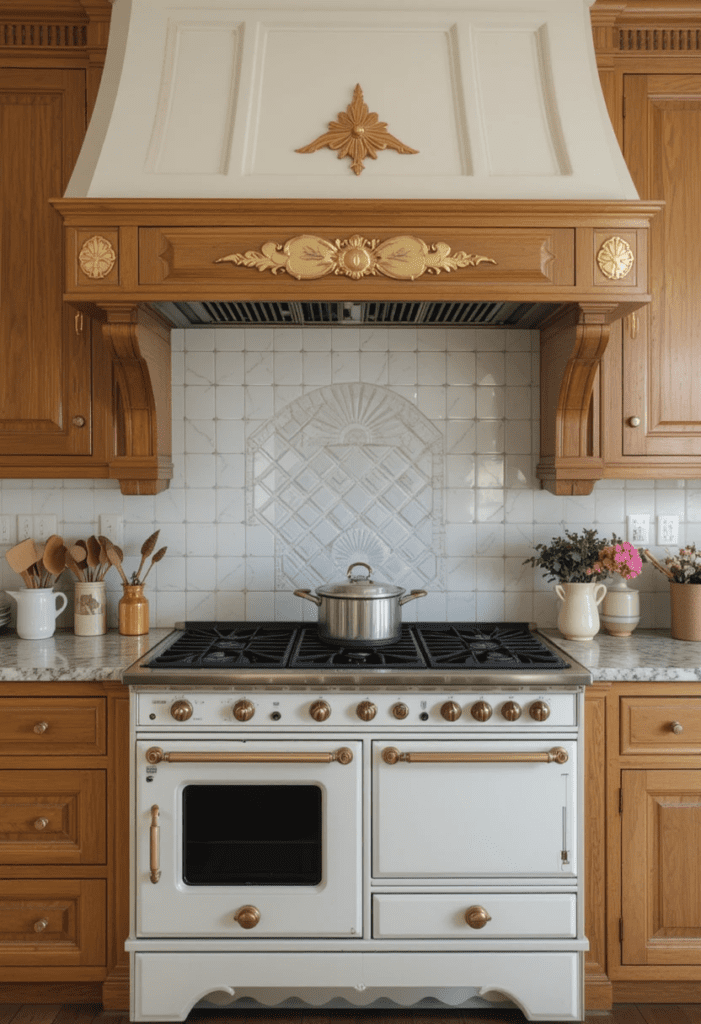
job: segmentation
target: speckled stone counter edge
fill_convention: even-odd
[[[567,641],[555,628],[542,629],[543,634],[591,672],[594,681],[623,681],[680,682],[701,680],[701,642],[689,642],[672,639],[669,629],[636,629],[629,638],[617,638],[601,632],[588,642]]]
[[[104,635],[95,637],[76,637],[72,631],[58,630],[53,637],[43,640],[21,640],[12,629],[0,633],[0,683],[22,681],[60,682],[102,680],[121,680],[124,670],[172,631],[166,628],[153,628],[147,635],[131,637],[122,636],[114,629]]]

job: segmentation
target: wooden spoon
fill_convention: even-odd
[[[85,575],[76,562],[74,557],[71,553],[73,549],[72,548],[66,551],[65,562],[66,566],[71,570],[80,582],[85,582]]]
[[[120,555],[117,548],[109,542],[106,547],[107,556],[111,564],[115,566],[120,574],[125,585],[129,586],[129,581],[123,569]]]
[[[38,561],[38,553],[34,542],[30,537],[11,548],[6,552],[5,556],[11,568],[21,576],[28,588],[33,588],[35,584],[28,570]]]
[[[66,548],[60,536],[53,535],[48,538],[44,551],[43,558],[44,565],[48,573],[57,579],[66,568]]]
[[[87,539],[87,564],[90,569],[98,570],[100,563],[100,558],[101,546],[97,538],[93,535]],[[93,573],[93,578],[97,580],[97,571]]]
[[[82,572],[87,564],[87,548],[82,543],[78,542],[68,549],[71,556],[77,566]]]

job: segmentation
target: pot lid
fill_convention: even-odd
[[[366,563],[358,562],[353,564],[347,569],[348,582],[333,584],[317,588],[316,593],[321,596],[341,598],[361,599],[366,600],[401,596],[405,592],[404,588],[385,583],[377,583],[372,581],[371,576],[373,570]],[[353,570],[360,565],[368,570],[367,575],[353,574]]]

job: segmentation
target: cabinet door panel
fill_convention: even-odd
[[[4,369],[0,378],[0,456],[86,455],[91,453],[91,373],[89,332],[77,332],[73,313],[63,304],[63,252],[61,219],[47,201],[63,194],[85,132],[85,76],[82,70],[0,69],[0,344]]]
[[[623,345],[623,455],[701,456],[701,391],[697,385],[701,375],[701,288],[698,271],[701,256],[701,75],[667,75],[625,75],[625,100],[624,155],[642,199],[664,200],[667,206],[652,222],[650,271],[652,302],[648,310],[638,311],[637,322],[625,325]],[[642,424],[633,430],[626,426],[632,416],[641,418]]]
[[[699,860],[699,848],[701,844],[701,770],[624,770],[622,774],[622,874],[623,964],[701,965],[701,864]]]

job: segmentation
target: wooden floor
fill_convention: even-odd
[[[524,1024],[526,1018],[517,1010],[428,1010],[424,1011],[342,1010],[260,1010],[256,1011],[196,1010],[187,1018],[187,1024],[268,1024],[386,1024],[491,1024]],[[98,1005],[84,1004],[47,1005],[43,1004],[0,1004],[0,1024],[128,1024],[128,1013],[103,1011]],[[619,1004],[611,1011],[593,1011],[586,1016],[586,1024],[701,1024],[701,1004]]]

